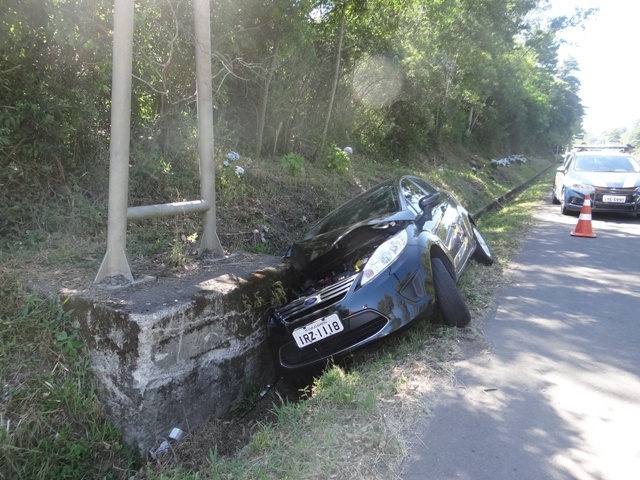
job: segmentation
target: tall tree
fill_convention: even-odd
[[[640,120],[637,120],[631,129],[624,138],[624,142],[629,144],[636,148],[640,147]]]
[[[255,150],[254,154],[256,158],[261,157],[264,130],[265,126],[267,106],[269,98],[269,89],[274,76],[275,69],[276,69],[281,39],[281,35],[278,31],[274,40],[273,52],[271,58],[270,64],[267,73],[262,91],[259,111],[258,113],[256,133]]]
[[[340,69],[344,32],[346,11],[347,7],[347,1],[344,0],[341,5],[340,13],[339,32],[336,50],[335,66],[332,85],[329,102],[325,119],[324,127],[319,147],[320,156],[322,155],[325,147],[326,139],[334,103],[340,75]]]

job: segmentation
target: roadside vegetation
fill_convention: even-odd
[[[27,291],[22,284],[0,273],[0,397],[0,479],[69,479],[100,478],[107,474],[113,478],[124,478],[136,459],[134,453],[121,444],[119,431],[107,422],[95,388],[83,342],[73,328],[68,314],[64,313],[54,298],[46,298],[37,292]]]
[[[464,0],[436,1],[410,0],[288,1],[218,0],[211,13],[215,145],[220,163],[233,151],[245,158],[285,166],[291,175],[310,176],[319,168],[339,173],[348,168],[348,159],[333,148],[349,146],[356,152],[380,162],[408,166],[420,155],[431,155],[453,146],[488,156],[513,154],[548,155],[579,132],[582,114],[575,60],[560,61],[557,55],[562,30],[577,27],[594,12],[579,9],[572,15],[549,19],[542,13],[545,2],[526,0],[471,2]],[[114,0],[4,0],[0,15],[0,236],[5,247],[17,242],[38,244],[62,230],[98,235],[104,228],[108,176]],[[129,201],[131,206],[197,199],[199,194],[193,17],[192,0],[162,1],[136,1],[132,96]],[[218,191],[229,197],[238,194],[232,173],[218,177]],[[287,184],[274,183],[274,200]]]
[[[439,388],[452,378],[450,363],[464,340],[478,337],[475,326],[458,331],[427,323],[333,367],[293,398],[275,386],[255,410],[241,404],[214,435],[193,432],[161,461],[147,464],[120,443],[120,433],[107,422],[89,366],[83,340],[53,298],[58,290],[80,291],[91,286],[105,252],[109,161],[113,0],[4,0],[0,20],[0,478],[36,479],[137,478],[390,478],[405,454],[407,429],[417,412],[428,412]],[[583,110],[574,61],[559,62],[557,55],[561,30],[578,26],[594,12],[579,9],[571,17],[544,18],[535,0],[447,1],[350,0],[341,2],[220,0],[211,15],[218,235],[225,250],[279,255],[313,223],[348,198],[397,173],[421,174],[456,195],[473,213],[535,176],[556,161],[551,155],[580,131]],[[198,199],[199,189],[192,1],[136,1],[129,173],[129,206]],[[126,248],[134,275],[179,275],[199,267],[194,252],[201,226],[199,215],[129,222]],[[529,204],[540,199],[542,186],[499,212],[482,214],[480,225],[498,260],[490,269],[473,265],[460,283],[476,319],[489,307],[500,276],[530,216]],[[505,166],[491,160],[522,153],[528,159]],[[241,440],[239,450],[222,444],[232,436]]]
[[[232,415],[188,435],[176,448],[156,462],[146,463],[120,442],[119,431],[106,421],[81,339],[56,301],[41,294],[68,285],[89,285],[97,270],[105,238],[62,231],[34,243],[14,244],[1,255],[0,360],[0,478],[128,478],[136,472],[139,478],[327,478],[327,473],[343,478],[391,478],[407,452],[408,429],[418,413],[427,413],[438,399],[438,390],[453,380],[451,361],[457,359],[462,342],[482,342],[477,323],[492,301],[496,289],[501,283],[502,271],[524,233],[534,205],[548,187],[548,178],[500,210],[483,213],[478,224],[493,249],[497,262],[489,268],[473,263],[459,283],[475,319],[470,328],[457,330],[426,322],[403,334],[364,351],[331,368],[310,386],[293,392],[284,384],[276,384],[260,402],[258,394],[235,407]],[[460,151],[456,156],[423,159],[411,168],[381,164],[353,155],[348,172],[328,174],[308,168],[309,176],[278,176],[276,166],[254,162],[243,176],[232,175],[233,193],[221,192],[222,205],[219,229],[222,239],[237,239],[225,247],[279,253],[313,221],[347,198],[383,178],[401,172],[422,174],[454,192],[473,212],[556,163],[554,158],[532,159],[505,167]],[[166,276],[197,267],[198,259],[189,251],[190,238],[197,237],[198,219],[181,217],[169,221],[131,225],[129,245],[139,268],[156,268]],[[251,233],[264,223],[270,226],[264,242]]]

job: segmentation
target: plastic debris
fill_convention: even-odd
[[[184,432],[179,428],[178,427],[174,427],[171,431],[168,438],[171,440],[175,441],[179,441],[183,435]]]
[[[515,163],[525,163],[528,159],[523,155],[512,155],[499,159],[491,159],[491,163],[495,165],[507,166],[507,167]]]
[[[149,455],[154,461],[169,451],[172,443],[178,442],[182,437],[184,432],[180,428],[174,427],[169,434],[166,440],[163,440],[157,448],[154,448],[149,451]]]

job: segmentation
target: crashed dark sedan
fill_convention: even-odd
[[[470,321],[470,313],[455,284],[472,258],[481,263],[489,265],[493,263],[491,251],[465,208],[449,193],[418,177],[402,176],[381,183],[336,209],[318,223],[298,242],[292,245],[287,255],[297,279],[290,301],[273,310],[269,315],[267,323],[269,339],[280,368],[291,371],[319,365],[331,358],[337,358],[397,331],[420,319],[434,316],[438,310],[444,322],[452,326],[465,327]]]

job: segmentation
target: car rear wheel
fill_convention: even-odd
[[[494,261],[491,250],[481,234],[478,229],[474,226],[472,226],[473,233],[476,241],[476,248],[473,255],[473,259],[482,264],[487,265],[492,265]]]
[[[431,264],[436,298],[439,311],[443,321],[449,326],[464,327],[469,324],[471,319],[469,310],[456,285],[454,280],[441,260],[437,258],[433,258]]]

